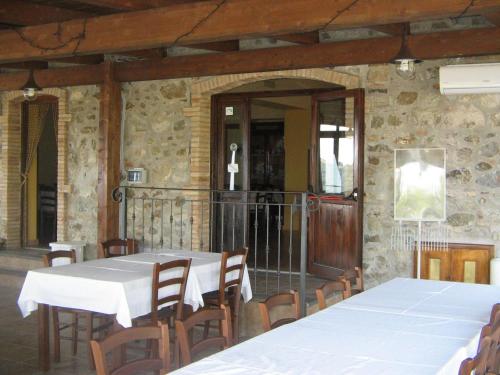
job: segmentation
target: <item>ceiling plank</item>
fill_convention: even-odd
[[[402,36],[404,32],[405,23],[396,23],[394,24],[379,25],[371,26],[370,28],[377,31],[393,36]]]
[[[319,43],[319,31],[312,31],[312,32],[292,34],[279,35],[274,37],[274,39],[300,44],[314,44]]]
[[[323,28],[334,18],[333,26],[343,28],[414,21],[426,19],[458,16],[470,4],[470,0],[424,0],[420,1],[394,0],[386,0],[358,2],[347,11],[342,12],[351,1],[341,0],[334,3],[318,0],[235,0],[220,4],[219,0],[209,0],[193,3],[176,5],[150,10],[115,14],[101,17],[89,18],[87,22],[80,20],[74,20],[63,23],[63,40],[75,39],[68,43],[61,43],[54,34],[58,26],[54,24],[27,27],[22,29],[23,41],[16,31],[0,31],[0,61],[8,62],[35,59],[42,57],[62,57],[78,54],[90,54],[162,47],[174,44],[191,44],[225,40],[232,40],[246,37],[269,36],[316,30]],[[483,14],[500,10],[500,0],[476,0],[466,14]],[[52,47],[42,49],[35,46]],[[83,33],[85,38],[78,38]]]
[[[92,16],[93,15],[85,12],[32,3],[24,1],[0,0],[0,23],[23,26],[26,25],[37,25],[51,23]]]
[[[172,57],[154,61],[141,61],[115,64],[116,79],[122,82],[217,75],[224,74],[257,72],[290,69],[379,63],[390,62],[399,49],[401,41],[399,37],[384,37],[371,39],[274,48],[193,56]],[[415,57],[422,59],[436,59],[446,57],[473,56],[500,53],[500,28],[484,28],[467,30],[414,35],[408,37],[409,46]],[[34,72],[36,81],[41,87],[58,87],[91,84],[99,84],[102,80],[102,65],[84,66],[76,68],[48,69]],[[11,73],[9,74],[0,74],[0,90],[14,90],[22,86],[27,78],[26,73]],[[364,53],[368,49],[370,53]]]
[[[78,0],[78,2],[99,7],[103,7],[116,10],[123,11],[143,10],[148,9],[162,7],[179,4],[183,4],[196,1],[197,0]]]
[[[486,19],[493,24],[498,27],[500,27],[500,12],[496,13],[487,14],[485,15]]]
[[[215,42],[186,45],[185,47],[215,51],[220,52],[224,52],[239,51],[239,40],[226,40],[228,41]]]

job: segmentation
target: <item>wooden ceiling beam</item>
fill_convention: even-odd
[[[401,41],[399,37],[383,37],[370,39],[264,49],[192,56],[171,57],[160,60],[131,62],[115,64],[115,76],[118,81],[125,82],[240,73],[349,65],[383,63],[391,61],[399,50]],[[474,56],[500,53],[500,28],[484,28],[467,30],[414,35],[410,35],[408,39],[409,46],[415,57],[422,59],[435,59],[447,57]],[[35,71],[35,80],[42,87],[58,87],[102,83],[102,64],[96,65]],[[14,90],[19,88],[27,81],[27,73],[18,73],[0,74],[0,90]]]
[[[148,9],[168,6],[187,3],[197,1],[195,0],[78,0],[78,2],[94,6],[101,7],[121,11],[126,11],[143,10]]]
[[[286,34],[282,35],[274,36],[274,39],[290,42],[300,44],[314,44],[319,43],[319,31],[312,31],[312,32],[292,34]]]
[[[193,48],[207,50],[220,52],[224,52],[239,51],[239,40],[228,40],[226,41],[216,42],[187,45],[184,47]]]
[[[99,64],[103,62],[104,60],[104,55],[102,54],[98,54],[96,55],[75,56],[73,57],[61,58],[50,60],[48,61],[52,61],[60,63],[76,64],[87,65]]]
[[[24,1],[0,0],[0,23],[22,26],[27,25],[37,25],[70,20],[72,19],[83,18],[93,16],[92,14],[84,12],[33,3]]]
[[[379,25],[372,26],[369,28],[392,36],[402,36],[404,32],[405,23],[396,23],[395,24]]]
[[[500,12],[496,13],[486,14],[485,17],[488,21],[495,25],[495,26],[500,27]]]
[[[469,5],[467,14],[484,14],[500,11],[500,0],[476,0],[470,7],[470,0],[423,0],[419,1],[395,0],[361,1],[348,8],[353,0],[340,0],[334,3],[318,0],[232,0],[221,4],[219,0],[207,0],[136,12],[129,12],[91,18],[87,21],[75,20],[64,22],[60,28],[62,36],[53,35],[58,28],[58,24],[48,24],[23,28],[20,32],[22,37],[16,31],[0,31],[0,62],[11,62],[52,57],[64,57],[77,54],[90,54],[120,52],[131,50],[165,47],[173,44],[182,45],[246,38],[278,35],[311,31],[326,28],[344,28],[415,21],[427,19],[459,16]]]
[[[29,62],[8,63],[4,64],[0,64],[0,69],[15,69],[30,70],[34,70],[47,69],[48,67],[48,62],[44,61],[27,61]]]

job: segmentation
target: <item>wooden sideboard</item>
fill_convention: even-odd
[[[442,250],[430,249],[426,243],[422,243],[421,270],[421,279],[428,279],[478,283],[485,284],[489,284],[490,280],[490,261],[494,256],[494,245],[458,243],[448,243],[448,250]],[[414,255],[414,275],[416,278],[417,258],[417,253],[415,250]]]

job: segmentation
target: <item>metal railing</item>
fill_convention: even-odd
[[[123,238],[134,238],[140,242],[141,251],[150,252],[159,252],[163,249],[206,251],[218,252],[248,247],[249,251],[247,265],[252,282],[254,294],[259,299],[284,290],[295,289],[299,286],[302,311],[305,312],[307,245],[307,192],[237,191],[122,186],[116,189],[114,195],[115,200],[120,201],[120,233]]]

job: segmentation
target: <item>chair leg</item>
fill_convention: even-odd
[[[233,341],[232,344],[234,345],[239,343],[239,315],[236,311],[233,316],[232,319],[233,327],[232,336],[233,334],[232,341]]]
[[[49,307],[52,313],[53,327],[53,333],[54,355],[54,362],[60,362],[60,330],[59,317],[57,308],[53,307]]]
[[[78,342],[78,321],[79,323],[78,315],[77,313],[73,313],[73,320],[72,325],[73,323],[72,330],[72,339],[73,351],[73,355],[75,355],[77,354]]]
[[[93,358],[92,350],[90,344],[90,342],[93,338],[93,317],[91,312],[87,312],[89,313],[85,313],[86,325],[86,340],[85,340],[88,347],[89,366],[93,371],[95,368],[95,366]]]

